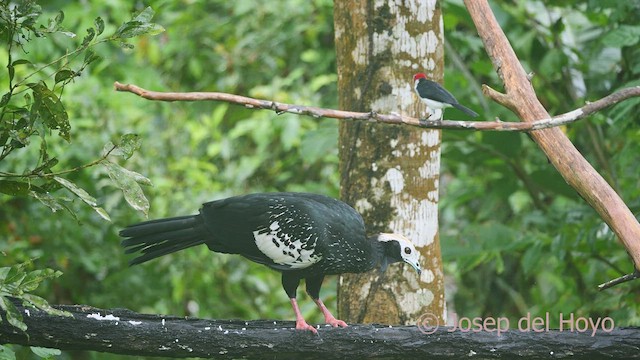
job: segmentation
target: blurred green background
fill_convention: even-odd
[[[338,197],[337,148],[337,122],[242,108],[220,103],[159,103],[112,90],[115,81],[163,91],[220,91],[290,103],[334,108],[338,105],[331,0],[234,1],[163,0],[147,1],[102,0],[89,2],[63,1],[40,2],[44,12],[37,22],[45,25],[60,10],[64,11],[63,27],[79,35],[73,39],[58,32],[30,39],[24,49],[11,48],[12,59],[28,59],[31,63],[16,67],[16,79],[76,48],[98,16],[105,20],[105,34],[111,34],[133,14],[151,6],[156,13],[153,21],[167,30],[155,36],[140,36],[127,40],[133,50],[109,42],[92,48],[99,57],[59,92],[71,125],[69,144],[53,131],[45,138],[49,155],[60,160],[50,171],[70,169],[100,158],[103,147],[129,133],[138,134],[141,148],[128,160],[111,160],[150,179],[154,186],[144,186],[150,219],[195,213],[203,202],[238,194],[265,191],[308,191]],[[640,325],[640,285],[629,283],[599,294],[596,285],[633,270],[626,252],[600,218],[564,181],[526,134],[449,131],[443,133],[440,211],[440,229],[450,310],[461,316],[542,316],[549,311],[554,325],[560,312],[593,317],[611,316],[617,326]],[[195,248],[129,269],[117,235],[119,228],[145,219],[144,214],[131,208],[102,165],[63,175],[95,198],[113,220],[109,223],[65,188],[50,193],[77,215],[77,220],[67,211],[53,211],[32,197],[0,194],[0,267],[35,259],[29,269],[52,268],[65,274],[40,286],[36,293],[54,304],[85,304],[105,308],[123,307],[142,312],[217,318],[261,318],[294,319],[278,274],[238,257],[211,254],[206,247]],[[532,73],[539,98],[552,115],[563,113],[624,87],[640,85],[640,1],[498,1],[491,5],[526,70]],[[638,162],[640,151],[640,99],[632,99],[565,128],[567,135],[636,213],[640,212]],[[478,111],[483,119],[514,120],[513,114],[481,97],[480,84],[502,88],[461,0],[442,1],[446,42],[445,85],[462,103]],[[37,167],[42,141],[36,135],[29,144],[0,160],[0,173],[21,173]],[[306,298],[300,301],[304,315],[312,322],[323,321],[314,304]],[[322,294],[330,308],[335,308],[335,279],[329,279]],[[9,76],[6,70],[0,71],[1,93],[8,91]],[[105,358],[105,354],[83,354],[90,358]],[[5,70],[8,58],[1,56],[0,65]],[[28,349],[12,348],[27,357]],[[59,358],[73,358],[79,354],[64,354]]]

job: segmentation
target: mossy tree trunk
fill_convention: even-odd
[[[403,234],[412,240],[421,253],[423,272],[420,278],[410,266],[392,265],[383,276],[377,273],[343,275],[340,279],[338,293],[339,315],[348,322],[398,324],[412,324],[427,312],[443,325],[445,314],[443,275],[438,234],[437,209],[441,134],[439,130],[427,130],[398,126],[360,122],[341,122],[340,127],[341,198],[356,208],[363,216],[369,232],[394,232]],[[416,2],[352,0],[336,0],[334,13],[338,74],[339,104],[343,110],[397,113],[416,117],[425,115],[425,107],[413,92],[413,73],[424,72],[433,79],[443,80],[443,35],[441,9],[438,2]]]

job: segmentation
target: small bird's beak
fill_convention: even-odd
[[[420,267],[420,264],[418,263],[409,263],[416,271],[420,277],[420,274],[421,276],[422,271]]]

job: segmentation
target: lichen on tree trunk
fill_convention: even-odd
[[[441,131],[359,122],[352,123],[342,122],[340,128],[341,198],[356,208],[363,216],[369,232],[395,232],[403,234],[412,240],[421,253],[423,272],[420,278],[409,266],[393,265],[382,275],[377,272],[345,275],[340,277],[338,303],[339,315],[349,322],[404,324],[414,323],[422,314],[431,313],[443,324],[445,315],[443,275],[438,234],[437,211]],[[335,36],[338,65],[339,106],[342,110],[360,111],[393,112],[410,116],[423,116],[426,108],[413,93],[412,74],[425,71],[432,79],[441,80],[443,73],[443,33],[441,13],[438,2],[363,1],[336,0],[334,7]]]

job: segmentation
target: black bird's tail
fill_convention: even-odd
[[[206,232],[199,215],[192,215],[186,216],[162,219],[147,221],[132,225],[120,231],[119,235],[126,238],[120,243],[125,249],[125,253],[142,252],[139,256],[130,261],[130,265],[139,264],[170,253],[205,243]]]
[[[473,117],[477,117],[478,115],[477,113],[470,109],[458,103],[453,103],[452,106],[456,108]]]

